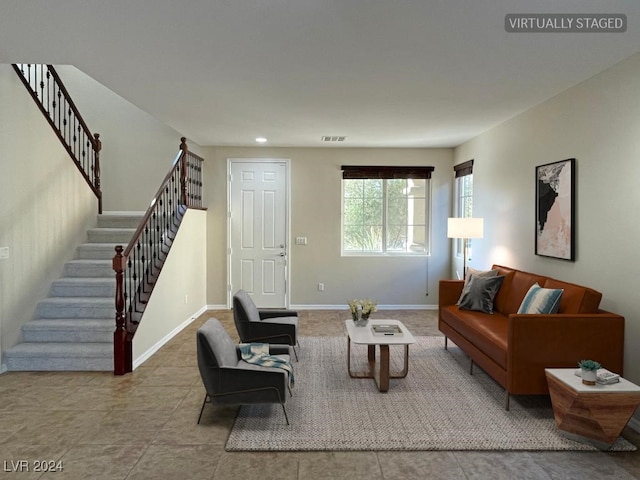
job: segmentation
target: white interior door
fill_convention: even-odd
[[[281,160],[250,160],[230,159],[229,165],[230,175],[229,250],[230,296],[236,291],[241,288],[249,293],[258,307],[265,308],[285,308],[287,303],[287,273],[288,163]]]

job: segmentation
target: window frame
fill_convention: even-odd
[[[340,239],[341,247],[341,256],[348,257],[389,257],[406,256],[417,257],[430,256],[431,236],[431,173],[435,168],[422,166],[410,167],[376,166],[346,166],[342,165],[343,179],[341,183],[341,235]],[[345,249],[345,180],[383,180],[382,189],[383,193],[382,200],[382,240],[381,251],[353,251]],[[424,251],[419,252],[387,250],[387,234],[392,226],[388,222],[389,197],[388,192],[388,180],[395,179],[425,179],[424,206]],[[402,225],[406,228],[410,227],[409,223]]]
[[[467,218],[473,216],[473,165],[474,161],[473,159],[458,165],[454,166],[455,191],[454,216],[458,218]],[[462,259],[464,251],[463,239],[455,239],[455,256]],[[468,198],[471,202],[471,206],[468,212],[465,208],[465,202]],[[467,242],[467,247],[470,251],[471,243],[470,238]],[[472,184],[468,190],[469,183]]]

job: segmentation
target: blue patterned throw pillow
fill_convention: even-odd
[[[520,314],[552,314],[557,313],[560,305],[560,301],[563,293],[563,289],[549,289],[541,288],[537,282],[529,289],[521,304],[517,313]]]

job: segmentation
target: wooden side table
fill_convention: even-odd
[[[618,437],[640,403],[640,387],[622,378],[619,383],[604,385],[597,384],[593,386],[584,385],[580,377],[574,375],[575,369],[567,368],[545,369],[548,384],[556,423],[563,435],[574,440],[585,442],[604,450],[608,450]]]

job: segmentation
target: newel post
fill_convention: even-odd
[[[186,142],[186,137],[181,137],[181,142],[180,149],[182,152],[180,161],[180,165],[181,173],[180,171],[181,194],[181,204],[187,206],[188,206],[187,199],[187,160],[188,148]]]
[[[122,256],[123,246],[119,245],[115,247],[116,254],[113,259],[113,268],[116,273],[116,292],[115,297],[116,319],[116,329],[114,333],[114,375],[122,375],[132,371],[132,351],[131,338],[126,329],[125,303],[123,279],[126,259]]]
[[[99,214],[102,214],[102,197],[100,175],[100,154],[102,145],[99,133],[94,133],[94,180],[94,185],[98,193],[98,202]]]

